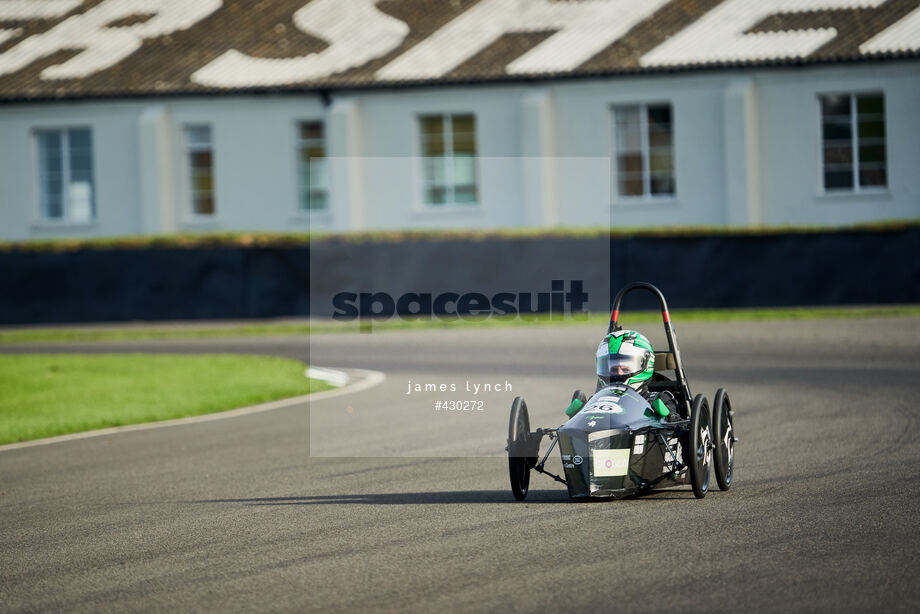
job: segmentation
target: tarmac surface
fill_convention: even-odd
[[[734,488],[696,500],[687,486],[632,500],[569,503],[564,486],[534,474],[528,501],[517,503],[510,494],[504,449],[510,400],[522,394],[530,406],[532,426],[559,426],[574,387],[593,390],[593,354],[603,332],[587,326],[519,327],[323,335],[304,338],[171,341],[70,346],[0,346],[0,352],[46,351],[240,352],[289,356],[322,366],[383,371],[387,380],[367,390],[281,409],[215,421],[130,432],[0,452],[0,611],[218,610],[451,612],[614,611],[917,611],[920,606],[918,518],[920,514],[920,318],[676,324],[691,391],[713,397],[719,385],[728,388],[736,411],[737,459]],[[435,411],[436,401],[483,401],[483,411]],[[447,392],[411,392],[413,383],[447,385]],[[562,470],[556,453],[546,467]]]

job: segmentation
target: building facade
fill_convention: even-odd
[[[685,2],[486,0],[440,4],[436,20],[425,1],[273,2],[253,24],[242,17],[256,11],[251,4],[211,0],[159,2],[57,0],[43,4],[0,2],[0,238],[8,240],[218,231],[349,231],[411,228],[612,227],[836,225],[920,217],[920,2],[840,0]],[[208,33],[219,27],[222,32],[272,33],[262,57],[237,48],[212,50]]]

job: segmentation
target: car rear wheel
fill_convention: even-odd
[[[735,435],[733,427],[733,412],[729,396],[725,388],[720,388],[715,395],[713,409],[713,431],[715,435],[715,441],[714,468],[717,482],[721,490],[726,491],[731,487],[733,476]]]
[[[711,471],[713,445],[709,401],[702,395],[697,395],[692,402],[689,441],[689,466],[692,490],[696,498],[704,498],[708,490]]]
[[[524,398],[516,397],[513,402],[510,415],[508,440],[509,470],[511,489],[516,500],[520,501],[526,498],[529,486],[530,472],[537,459],[527,456],[530,449],[530,427],[528,411]]]

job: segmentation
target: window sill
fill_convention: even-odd
[[[36,231],[81,230],[94,230],[98,229],[98,224],[96,220],[78,222],[63,220],[59,221],[47,220],[36,220],[31,223],[31,229]]]
[[[480,203],[470,203],[468,204],[456,204],[430,205],[424,204],[416,206],[413,211],[415,214],[423,216],[431,216],[450,215],[454,214],[459,215],[480,215],[484,209]]]
[[[646,208],[652,206],[675,207],[679,204],[678,199],[672,196],[666,197],[640,197],[615,200],[611,202],[611,208]]]
[[[820,191],[815,195],[815,199],[820,202],[847,201],[889,201],[893,198],[891,192],[886,188],[876,190],[866,189],[857,191],[851,190],[827,191]]]
[[[185,229],[194,229],[198,230],[203,229],[209,230],[219,228],[219,222],[216,217],[208,216],[201,216],[199,217],[188,217],[181,221],[180,226]]]
[[[331,212],[326,208],[321,210],[304,210],[295,212],[289,219],[291,224],[302,225],[308,225],[316,223],[321,224],[329,224],[332,220]]]

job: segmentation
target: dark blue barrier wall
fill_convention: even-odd
[[[332,314],[331,296],[340,290],[404,292],[480,292],[488,296],[498,292],[548,291],[551,278],[584,279],[587,288],[617,289],[628,281],[647,280],[661,287],[672,307],[734,307],[900,303],[920,303],[920,227],[895,230],[670,237],[593,238],[554,237],[544,238],[425,239],[397,242],[314,241],[310,246],[142,249],[108,249],[55,252],[8,251],[0,253],[0,324],[25,324],[104,321],[243,318],[309,315],[311,307],[310,270],[317,271],[311,283],[314,315]],[[591,307],[606,309],[606,301],[594,294]],[[652,307],[637,296],[629,307]]]
[[[656,280],[671,305],[678,307],[746,307],[904,303],[920,302],[920,227],[892,231],[848,231],[817,233],[668,238],[631,238],[611,241],[612,287],[617,288],[632,280]]]

